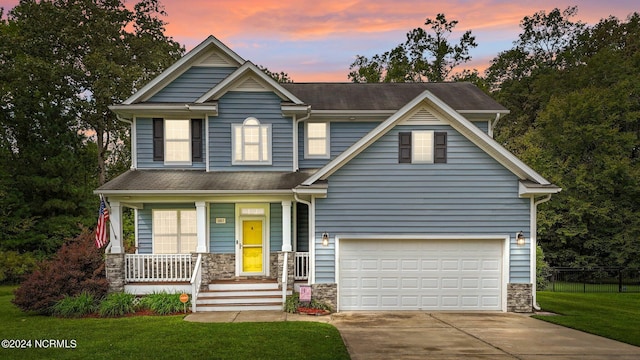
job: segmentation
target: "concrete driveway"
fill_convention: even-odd
[[[640,359],[640,347],[634,346],[544,322],[525,315],[509,313],[385,312],[343,312],[332,315],[330,323],[338,328],[353,360],[366,359],[558,359],[615,359],[619,360]]]

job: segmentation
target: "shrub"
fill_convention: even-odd
[[[93,295],[89,293],[84,292],[72,297],[66,296],[55,304],[52,309],[52,314],[61,317],[79,317],[94,313],[96,311],[97,307],[95,299]]]
[[[108,283],[105,277],[103,254],[94,244],[95,234],[84,230],[81,235],[63,245],[52,258],[39,264],[36,269],[20,286],[15,292],[15,296],[12,302],[24,311],[32,311],[42,314],[51,314],[54,304],[66,297],[72,297],[85,292],[93,295],[96,299],[103,298],[108,289]]]
[[[537,290],[542,290],[546,289],[549,284],[549,280],[551,275],[552,269],[545,260],[544,253],[542,247],[538,244],[536,255],[536,286]]]
[[[134,313],[136,309],[136,295],[120,292],[118,293],[112,293],[107,296],[101,303],[99,307],[99,312],[100,316],[105,317],[112,317],[123,316],[127,314]]]
[[[0,284],[17,284],[23,281],[26,276],[33,271],[36,265],[36,257],[31,253],[27,253],[21,254],[15,251],[0,251]]]
[[[171,294],[164,292],[147,295],[141,299],[139,305],[141,308],[148,309],[160,315],[165,315],[179,312],[183,312],[186,306],[179,300],[180,294],[177,293]],[[186,303],[187,310],[190,306],[190,301]]]
[[[288,313],[296,313],[299,307],[303,307],[313,309],[332,311],[330,306],[322,302],[313,299],[308,303],[300,301],[299,297],[299,293],[294,292],[291,296],[288,296],[285,302],[284,307],[284,311]]]

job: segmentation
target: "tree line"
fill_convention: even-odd
[[[487,71],[468,70],[453,72],[471,60],[470,50],[478,45],[472,31],[466,31],[455,41],[450,38],[459,22],[447,20],[444,14],[425,20],[424,27],[409,31],[404,42],[384,53],[367,56],[357,55],[346,77],[355,82],[471,81],[512,111],[498,122],[494,138],[564,190],[539,209],[539,240],[552,266],[587,266],[610,265],[640,268],[640,16],[637,12],[622,20],[610,16],[591,26],[574,20],[578,7],[540,11],[521,20],[521,32],[511,48],[496,55]],[[130,168],[129,125],[117,120],[107,107],[124,100],[183,55],[184,47],[165,34],[164,12],[159,0],[140,0],[128,8],[122,0],[23,0],[6,14],[0,12],[0,251],[50,255],[66,240],[95,225],[99,200],[91,192],[102,183]],[[280,82],[292,81],[286,73],[261,68]]]

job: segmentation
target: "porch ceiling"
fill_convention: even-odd
[[[130,170],[110,181],[97,189],[95,193],[170,192],[184,193],[186,192],[201,193],[221,191],[268,191],[291,190],[315,173],[317,169],[311,170],[301,170],[297,172],[267,172],[263,171],[243,172],[213,172],[186,170]]]

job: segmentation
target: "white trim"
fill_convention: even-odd
[[[235,123],[231,125],[231,143],[232,147],[231,162],[232,165],[271,165],[273,160],[272,137],[272,129],[271,124],[262,124],[256,117],[248,117],[240,124]],[[246,150],[247,141],[245,137],[247,128],[253,127],[258,129],[258,143],[251,143],[251,145],[258,145],[258,154],[261,159],[256,161],[252,160],[244,160],[246,157],[245,149]],[[236,146],[240,146],[242,160],[236,159]],[[236,144],[236,131],[240,131],[241,144]],[[247,124],[248,121],[252,121],[254,120],[258,123],[255,125]],[[266,144],[264,142],[263,135],[263,130],[266,130]],[[266,145],[266,155],[264,153],[265,146]]]
[[[205,114],[204,123],[204,140],[205,138],[204,151],[205,171],[208,172],[210,171],[210,161],[209,140],[209,114]]]
[[[134,208],[134,238],[135,254],[138,254],[139,242],[140,237],[139,230],[139,219],[138,208]]]
[[[316,199],[312,196],[310,200],[309,213],[309,251],[309,273],[308,284],[315,284],[316,274],[316,261],[315,257],[316,253],[315,246],[316,246],[315,235],[316,224],[315,213]]]
[[[562,189],[556,186],[550,187],[529,187],[521,181],[519,183],[519,197],[527,197],[531,195],[541,195],[554,194],[559,193]]]
[[[190,68],[192,64],[196,64],[204,54],[212,47],[221,51],[239,65],[246,61],[212,35],[211,35],[202,42],[146,85],[123,102],[123,104],[132,104],[136,102],[143,101],[151,97],[166,85]]]
[[[244,81],[246,76],[255,75],[258,79],[259,83],[261,81],[265,87],[270,88],[283,100],[290,101],[297,105],[305,104],[280,84],[261,70],[255,65],[249,61],[246,61],[243,65],[195,101],[195,103],[204,103],[213,100],[217,100],[227,92],[233,90],[236,86],[240,86]]]
[[[530,179],[540,184],[547,185],[551,183],[501,146],[489,136],[468,120],[430,92],[426,90],[408,103],[370,132],[304,182],[303,185],[310,185],[318,180],[327,178],[391,129],[409,113],[419,106],[425,105],[433,107],[437,114],[443,117],[453,128],[487,153],[521,179]]]
[[[334,236],[335,252],[335,273],[337,309],[340,309],[340,288],[339,284],[340,244],[342,240],[395,240],[494,240],[498,240],[502,241],[502,264],[501,275],[502,279],[501,288],[501,312],[507,312],[507,288],[510,278],[509,270],[510,268],[510,235],[482,235],[460,234],[338,234]],[[311,273],[311,266],[310,269],[310,276],[315,274],[315,267]]]
[[[135,169],[138,167],[137,144],[137,118],[133,117],[131,124],[131,149],[132,147],[131,156],[131,169]]]
[[[306,121],[304,127],[304,153],[305,159],[329,159],[331,153],[330,138],[331,138],[330,134],[331,130],[329,121]],[[326,152],[325,154],[319,154],[309,155],[309,140],[311,140],[309,137],[309,124],[324,124],[326,127],[325,137],[315,137],[311,139],[317,140],[324,139]]]

